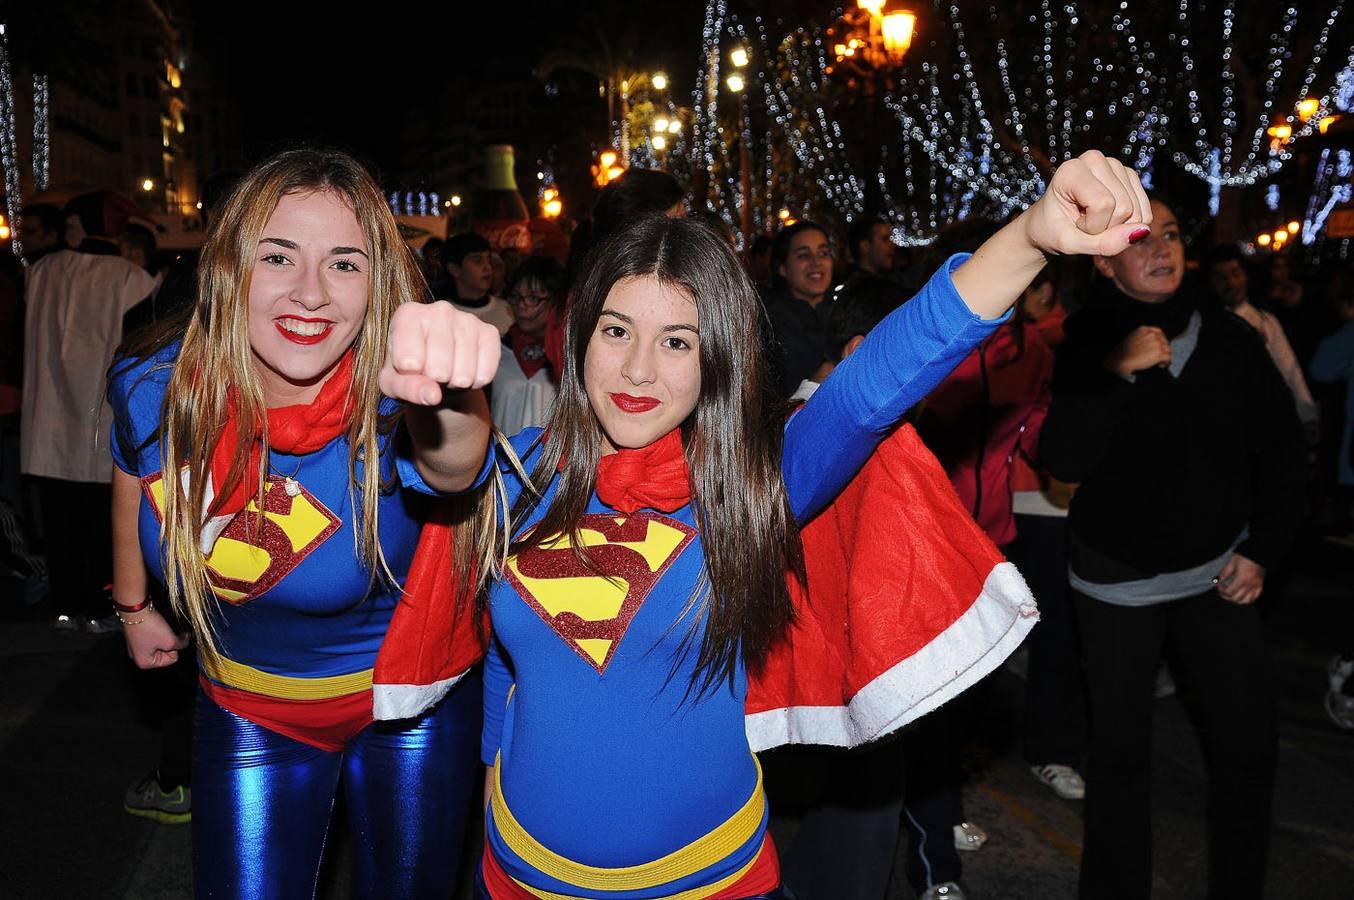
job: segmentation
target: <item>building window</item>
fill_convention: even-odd
[[[129,135],[133,137],[139,137],[141,134],[141,124],[139,116],[135,114],[131,114],[128,118],[129,131]]]
[[[126,76],[126,95],[130,97],[135,97],[138,92],[138,80],[136,74],[128,72]]]
[[[158,94],[154,76],[142,76],[142,92],[144,97],[148,99],[156,99]]]

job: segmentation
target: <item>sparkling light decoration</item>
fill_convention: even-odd
[[[882,131],[878,168],[861,174],[852,168],[851,145],[836,111],[844,90],[858,87],[832,71],[838,38],[807,26],[772,40],[762,19],[748,29],[724,0],[707,0],[689,144],[684,155],[704,190],[700,203],[734,222],[739,208],[738,141],[754,151],[753,217],[758,229],[772,229],[786,217],[834,214],[843,220],[863,213],[866,184],[877,193],[899,244],[927,244],[946,223],[972,215],[1002,217],[1025,207],[1044,191],[1051,169],[1076,154],[1095,147],[1134,166],[1150,189],[1156,164],[1162,160],[1207,183],[1210,212],[1217,215],[1227,188],[1264,184],[1264,203],[1278,212],[1281,197],[1274,177],[1293,157],[1297,143],[1319,132],[1322,120],[1354,106],[1354,48],[1338,74],[1329,65],[1345,53],[1345,0],[1257,7],[1232,0],[1176,0],[1174,7],[1138,0],[1091,5],[1074,0],[1041,0],[1018,18],[999,5],[936,0],[923,37],[894,75],[883,105],[901,140]],[[1348,184],[1338,184],[1339,155],[1328,152],[1300,235],[1308,244],[1324,223],[1333,192],[1348,196]],[[736,118],[734,97],[723,88],[731,50],[738,45],[749,50],[744,95],[756,111],[753,123]],[[1278,123],[1291,130],[1276,147],[1264,132]],[[1244,65],[1258,55],[1255,77],[1243,79]],[[983,39],[981,52],[971,53],[970,35]]]
[[[1251,124],[1244,125],[1236,108],[1233,33],[1235,22],[1235,0],[1229,0],[1223,7],[1221,42],[1222,112],[1220,124],[1213,130],[1206,124],[1196,71],[1191,24],[1199,15],[1190,0],[1178,0],[1177,21],[1182,62],[1181,84],[1186,93],[1186,104],[1193,131],[1194,155],[1178,151],[1173,158],[1180,167],[1214,187],[1248,187],[1277,173],[1292,156],[1291,143],[1318,132],[1319,120],[1332,102],[1331,93],[1318,97],[1317,111],[1305,121],[1292,114],[1299,102],[1310,95],[1345,0],[1340,0],[1330,9],[1313,44],[1308,65],[1293,101],[1285,104],[1278,103],[1277,89],[1283,77],[1286,62],[1293,56],[1293,36],[1299,20],[1299,6],[1294,2],[1284,8],[1278,30],[1270,34],[1261,112]],[[1286,137],[1267,142],[1266,137],[1276,122],[1289,129]],[[1243,155],[1235,151],[1237,144],[1247,143],[1242,129],[1250,127],[1249,146]],[[1221,137],[1221,143],[1214,143],[1214,133]],[[1213,152],[1220,152],[1215,166]]]
[[[702,37],[704,53],[693,98],[695,115],[691,130],[692,170],[709,173],[705,196],[696,200],[731,223],[738,220],[741,198],[735,135],[745,143],[756,175],[752,180],[751,210],[754,230],[768,230],[777,224],[776,212],[783,207],[802,213],[822,202],[844,219],[859,216],[863,208],[863,186],[852,171],[840,123],[829,112],[832,102],[825,79],[828,58],[821,34],[805,29],[795,30],[774,46],[769,38],[765,21],[758,17],[754,34],[729,10],[725,0],[708,0]],[[734,48],[744,48],[752,65],[743,71],[746,92],[760,92],[765,110],[764,127],[756,134],[750,116],[739,117],[735,98],[721,89],[720,60]]]
[[[1313,245],[1324,228],[1327,219],[1334,207],[1354,200],[1354,186],[1350,180],[1354,167],[1349,149],[1340,149],[1335,154],[1335,160],[1331,162],[1331,152],[1328,148],[1322,152],[1317,168],[1315,185],[1301,229],[1301,240],[1304,245]]]
[[[15,122],[16,116],[11,69],[5,24],[0,23],[0,165],[4,170],[7,222],[18,223],[22,206],[19,165]],[[11,241],[12,252],[22,260],[22,247],[16,228]]]
[[[33,79],[34,113],[33,120],[33,167],[36,191],[43,191],[47,189],[49,181],[50,151],[49,112],[49,84],[47,75],[34,74]]]

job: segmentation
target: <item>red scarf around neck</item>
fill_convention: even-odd
[[[675,429],[649,445],[636,449],[620,449],[614,453],[602,456],[598,468],[596,493],[603,502],[622,513],[631,514],[642,508],[651,508],[666,513],[673,512],[689,503],[693,497],[680,429]]]
[[[325,381],[315,399],[309,403],[267,409],[269,449],[290,454],[305,454],[317,451],[344,431],[348,421],[348,399],[352,381],[353,353],[350,347],[340,360],[332,375]],[[211,517],[231,516],[243,509],[258,487],[250,482],[260,464],[261,448],[261,429],[250,437],[251,449],[242,478],[226,496],[221,493],[238,443],[241,439],[238,429],[235,395],[233,391],[228,400],[228,417],[212,453],[210,470],[213,496],[209,513]]]
[[[525,377],[529,379],[542,369],[551,365],[546,353],[544,337],[529,335],[518,326],[513,324],[507,332],[506,338],[517,362]],[[550,372],[553,381],[553,370]]]

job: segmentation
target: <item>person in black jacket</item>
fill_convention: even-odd
[[[1068,320],[1054,378],[1054,399],[1041,438],[1042,461],[1054,478],[1081,483],[1070,508],[1069,578],[1082,632],[1091,722],[1080,896],[1084,898],[1148,898],[1151,884],[1149,761],[1154,677],[1164,650],[1169,648],[1175,673],[1197,708],[1208,765],[1207,836],[1210,898],[1259,898],[1263,890],[1277,739],[1274,689],[1255,601],[1263,591],[1265,575],[1283,556],[1303,515],[1304,441],[1290,396],[1258,336],[1241,320],[1200,300],[1206,289],[1184,285],[1184,252],[1176,216],[1164,202],[1153,199],[1152,235],[1115,258],[1094,261],[1106,281],[1085,309]]]
[[[831,287],[833,283],[833,259],[831,243],[827,231],[820,225],[807,221],[799,221],[782,229],[773,240],[771,262],[773,288],[766,305],[771,327],[771,362],[782,396],[788,398],[804,380],[820,380],[830,368],[827,364],[827,320],[831,305]]]

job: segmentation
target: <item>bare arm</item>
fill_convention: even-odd
[[[113,600],[125,606],[137,606],[147,597],[148,579],[139,542],[138,521],[142,496],[140,479],[113,466],[112,486]],[[149,607],[141,611],[121,616],[129,655],[139,668],[156,668],[171,665],[179,659],[179,653],[189,642],[188,636],[176,633],[160,612]]]
[[[139,506],[141,501],[141,485],[139,479],[114,465],[111,488],[112,500],[113,600],[124,605],[137,605],[147,596],[148,579],[140,548],[138,529]]]

